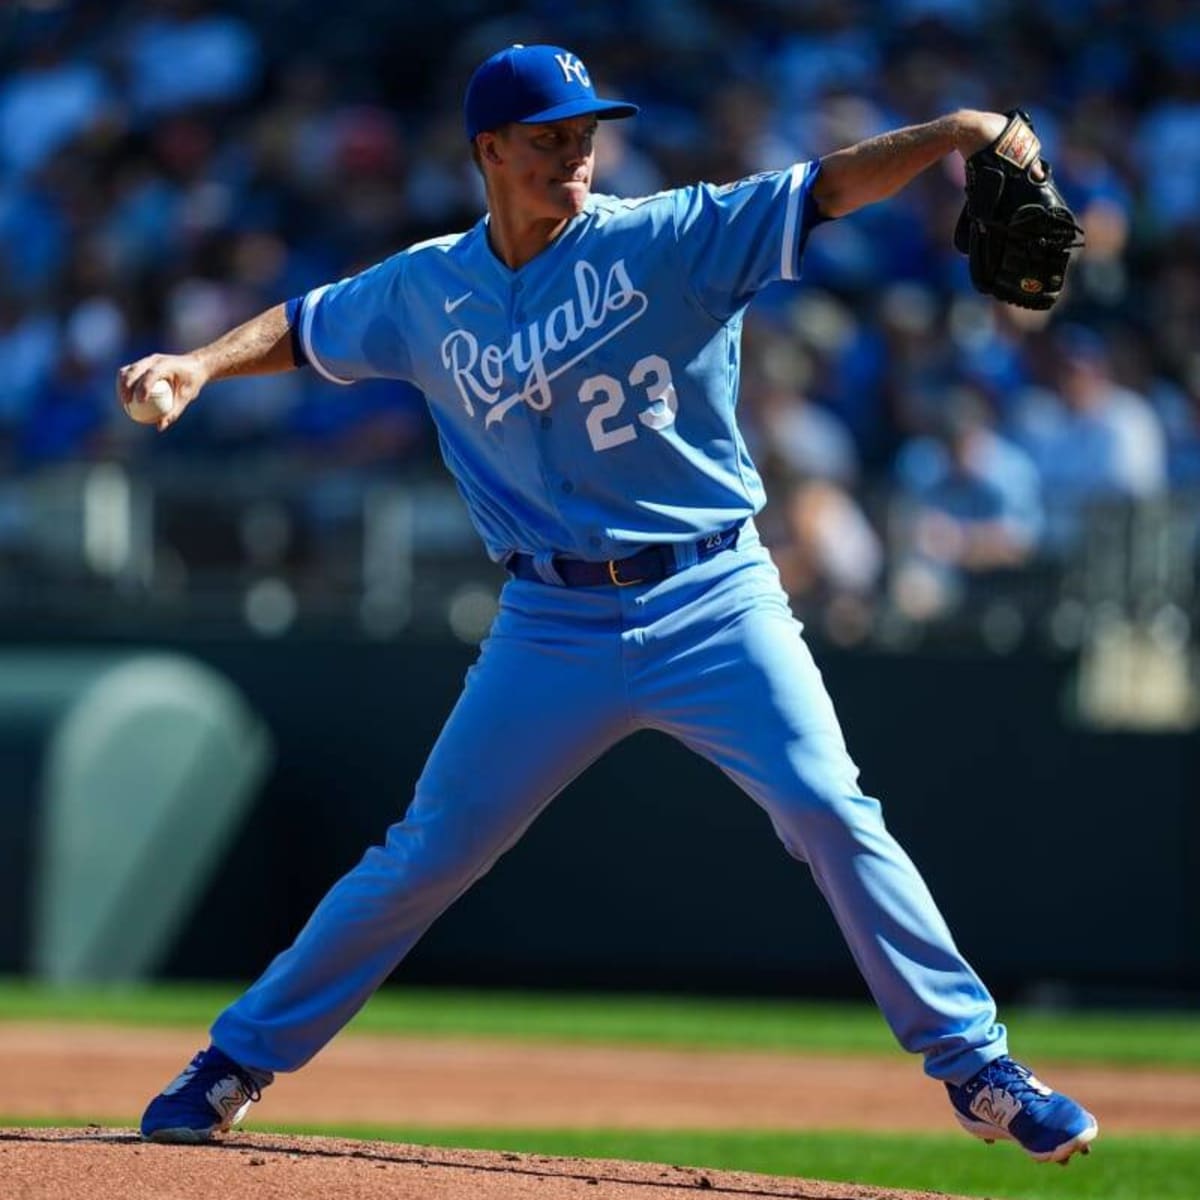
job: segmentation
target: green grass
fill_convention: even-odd
[[[390,1128],[366,1125],[284,1125],[255,1122],[250,1127],[259,1133],[272,1131],[442,1146],[487,1148],[564,1156],[632,1160],[803,1177],[898,1188],[918,1189],[1005,1200],[1196,1200],[1200,1178],[1200,1139],[1187,1137],[1103,1138],[1089,1158],[1076,1158],[1068,1168],[1032,1163],[1013,1146],[986,1147],[959,1134],[915,1135],[814,1132],[605,1131]],[[0,1126],[63,1124],[59,1121],[0,1118]]]
[[[482,992],[393,987],[379,992],[349,1030],[403,1036],[450,1036],[746,1050],[895,1055],[900,1053],[876,1010],[868,1005],[660,996]],[[1200,1012],[1144,1013],[1096,1012],[1053,1012],[1013,1009],[1002,1014],[1009,1024],[1015,1054],[1036,1060],[1200,1068]],[[0,1020],[56,1020],[206,1028],[216,1013],[238,993],[233,987],[206,985],[154,985],[141,987],[60,989],[18,981],[0,981]]]

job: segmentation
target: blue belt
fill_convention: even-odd
[[[652,544],[625,558],[598,562],[559,557],[551,559],[553,569],[566,587],[625,586],[656,582],[673,574],[684,565],[673,544]],[[718,533],[708,535],[695,542],[695,561],[702,561],[737,545],[741,523]],[[539,571],[532,554],[514,553],[506,560],[505,567],[514,577],[525,580],[548,582]]]

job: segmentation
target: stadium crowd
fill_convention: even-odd
[[[1200,489],[1200,8],[1179,0],[887,0],[614,0],[599,6],[449,0],[430,6],[351,0],[332,6],[277,0],[15,0],[0,17],[0,452],[10,481],[62,462],[117,457],[159,472],[184,459],[248,471],[266,457],[393,475],[434,464],[438,448],[419,393],[386,381],[339,390],[309,372],[220,384],[161,441],[123,420],[112,397],[115,367],[151,350],[191,348],[271,304],[358,269],[421,237],[469,226],[483,210],[479,178],[468,157],[458,103],[472,65],[507,42],[553,41],[579,50],[600,85],[643,105],[639,120],[608,125],[599,142],[596,189],[634,196],[700,178],[721,181],[819,155],[873,133],[961,107],[1029,108],[1061,187],[1087,232],[1063,302],[1049,317],[1000,306],[976,295],[950,238],[961,203],[961,161],[948,158],[890,202],[819,229],[807,247],[803,288],[771,287],[753,305],[746,327],[743,425],[773,497],[763,523],[794,595],[864,595],[897,586],[914,612],[946,604],[962,580],[1072,553],[1089,505]]]

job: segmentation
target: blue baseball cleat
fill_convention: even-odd
[[[1090,1142],[1098,1135],[1098,1123],[1093,1116],[1068,1096],[1055,1092],[1035,1077],[1028,1068],[1006,1056],[992,1061],[962,1086],[946,1085],[957,1119],[966,1131],[989,1143],[1001,1138],[1015,1141],[1033,1158],[1040,1162],[1054,1161],[1064,1165],[1077,1150],[1087,1155]]]
[[[261,1098],[261,1089],[273,1081],[272,1073],[246,1070],[213,1045],[206,1050],[198,1052],[181,1074],[151,1101],[142,1118],[141,1133],[146,1140],[167,1143],[198,1143],[208,1141],[214,1133],[226,1132],[243,1118],[251,1103]]]

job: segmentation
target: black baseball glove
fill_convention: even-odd
[[[1059,298],[1073,250],[1083,246],[1083,231],[1052,180],[1050,164],[1039,158],[1041,146],[1028,115],[1020,110],[1008,111],[1009,124],[993,143],[972,155],[966,162],[966,202],[954,232],[955,248],[969,257],[971,278],[976,288],[1005,302],[1029,309],[1048,310]],[[1040,161],[1044,177],[1036,180],[1031,171]]]

